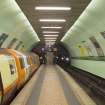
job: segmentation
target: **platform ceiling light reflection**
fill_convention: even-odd
[[[71,7],[48,7],[39,6],[35,7],[35,10],[51,10],[49,11],[54,10],[67,11],[71,10]]]
[[[61,29],[63,27],[47,27],[43,26],[40,28],[45,29]]]
[[[44,31],[41,33],[48,34],[46,33],[51,34],[57,34],[61,32],[53,31]]]
[[[66,20],[64,19],[39,19],[40,22],[66,22]]]

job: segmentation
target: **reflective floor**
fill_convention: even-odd
[[[78,96],[78,91],[76,89],[74,90],[73,91],[71,86],[70,88],[70,82],[74,83],[71,81],[73,80],[69,81],[66,79],[70,77],[69,76],[69,75],[58,66],[51,65],[47,65],[45,66],[41,66],[39,70],[40,73],[39,74],[37,81],[35,83],[34,88],[30,97],[28,100],[27,105],[81,105],[81,103],[79,99],[76,95],[77,94]],[[86,94],[85,96],[90,103],[89,105],[95,105],[95,104]],[[81,90],[80,88],[80,91],[79,91],[82,96],[82,93],[84,97],[84,93]],[[79,88],[75,86],[75,88],[76,88],[78,89]],[[74,92],[75,90],[75,94]],[[66,78],[65,77],[66,75]]]

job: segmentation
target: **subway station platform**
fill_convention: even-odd
[[[42,65],[39,69],[34,75],[32,78],[26,85],[13,101],[10,105],[96,105],[95,103],[86,93],[72,77],[66,72],[63,69],[56,65]]]
[[[0,63],[0,105],[105,105],[105,0],[0,0]]]

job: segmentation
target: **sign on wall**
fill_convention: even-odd
[[[23,42],[21,41],[20,40],[15,49],[16,50],[18,50],[20,46],[21,46]]]
[[[89,38],[90,40],[93,44],[96,49],[98,56],[104,56],[104,55],[103,51],[101,47],[94,36]]]
[[[101,34],[105,39],[105,32],[101,32]]]
[[[78,46],[78,47],[80,51],[80,56],[86,56],[86,52],[84,47],[81,45]]]
[[[8,35],[4,33],[3,32],[0,36],[0,48],[6,39],[7,39]]]
[[[18,41],[15,37],[14,39],[11,39],[13,40],[9,43],[8,48],[12,48],[12,46]]]

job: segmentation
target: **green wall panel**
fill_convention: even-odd
[[[82,41],[86,41],[90,38],[89,37],[93,36],[98,37],[96,36],[100,36],[100,32],[101,32],[105,31],[105,11],[104,13],[105,8],[104,3],[105,5],[105,0],[92,0],[88,7],[85,10],[77,20],[75,23],[66,34],[63,38],[62,40],[69,48],[70,44],[72,46],[76,46],[77,44],[81,44]]]
[[[1,9],[0,14],[0,33],[5,33],[9,35],[9,37],[14,37],[18,39],[18,40],[23,42],[24,47],[24,51],[25,51],[29,50],[26,48],[29,48],[32,44],[39,41],[39,39],[36,33],[32,27],[28,20],[21,10],[17,4],[15,0],[0,0],[0,11]],[[33,39],[32,41],[28,41],[29,39]],[[27,46],[28,44],[28,47]]]
[[[80,69],[82,69],[95,75],[97,75],[101,77],[105,78],[105,61],[98,61],[84,60],[79,60],[75,59],[73,60],[72,61],[72,65]],[[87,70],[87,68],[88,68],[88,69]]]
[[[99,76],[105,78],[105,60],[103,61],[101,60],[105,58],[105,39],[101,34],[101,32],[105,32],[105,0],[92,0],[90,3],[74,24],[68,31],[64,37],[63,37],[61,41],[65,44],[70,52],[71,55],[73,59],[72,60],[72,65],[76,67],[94,74]],[[84,59],[86,60],[81,60]],[[97,60],[98,58],[98,62]]]

